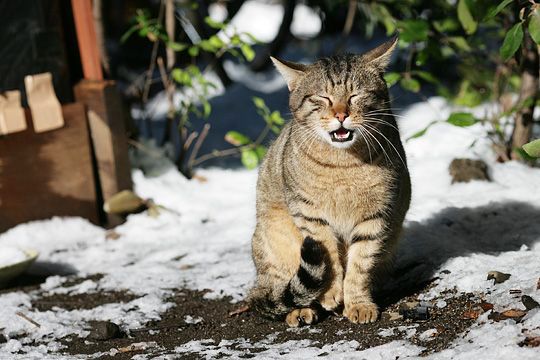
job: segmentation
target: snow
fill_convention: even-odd
[[[250,0],[245,2],[231,21],[229,26],[233,27],[239,32],[243,33],[247,32],[254,36],[258,41],[265,42],[269,42],[273,40],[277,34],[283,17],[283,7],[280,3],[272,2],[274,3]],[[320,16],[311,8],[301,3],[296,5],[291,26],[291,31],[293,35],[302,38],[311,38],[317,35],[321,31],[322,23]],[[226,11],[222,5],[215,4],[209,8],[210,17],[217,21],[223,21],[226,17]]]
[[[0,249],[0,268],[7,267],[18,263],[23,261],[27,259],[27,256],[25,252],[17,248],[12,247],[8,246],[2,246]]]
[[[207,298],[231,296],[234,302],[243,299],[256,274],[250,256],[250,238],[255,222],[255,195],[256,171],[212,168],[197,172],[207,181],[187,180],[172,168],[156,177],[145,177],[139,169],[133,172],[136,193],[150,199],[172,211],[162,210],[159,217],[153,218],[144,213],[129,216],[126,222],[114,229],[121,236],[115,240],[106,240],[106,231],[81,218],[56,218],[19,225],[0,236],[0,249],[32,247],[40,252],[40,259],[30,268],[34,273],[61,274],[48,277],[40,289],[46,293],[80,294],[92,292],[124,290],[139,297],[127,303],[105,304],[92,309],[68,311],[60,308],[44,311],[33,309],[30,303],[37,293],[8,292],[0,295],[0,330],[10,341],[0,346],[0,358],[16,354],[47,354],[52,357],[61,346],[56,339],[71,334],[84,337],[88,335],[87,326],[89,320],[111,320],[127,330],[142,327],[146,322],[156,319],[172,305],[165,300],[178,288],[208,289]],[[435,300],[435,307],[446,307],[443,293],[448,290],[479,293],[499,311],[511,308],[523,309],[520,298],[511,295],[509,289],[518,289],[538,300],[540,296],[536,283],[540,275],[540,210],[537,206],[540,202],[540,171],[515,162],[497,164],[489,149],[489,141],[480,139],[470,151],[470,143],[487,130],[480,124],[465,130],[446,124],[436,124],[422,137],[405,143],[413,185],[413,200],[398,253],[397,268],[412,268],[405,277],[394,280],[403,283],[438,277],[434,287],[423,296],[425,301]],[[532,310],[519,324],[511,319],[493,323],[483,314],[468,332],[457,339],[451,347],[428,357],[439,359],[463,359],[477,356],[492,359],[531,359],[539,357],[537,349],[518,346],[527,330],[537,335],[540,328],[540,311]],[[397,330],[403,340],[370,349],[359,349],[355,341],[325,345],[322,349],[306,341],[277,344],[271,341],[254,345],[266,349],[259,355],[265,358],[309,358],[325,353],[330,358],[341,358],[353,350],[356,356],[374,358],[417,357],[423,349],[406,341],[417,332],[413,326],[380,331],[380,336],[390,336]],[[398,121],[404,138],[436,118],[444,118],[453,109],[441,99],[433,98],[427,102],[414,105],[401,113]],[[447,170],[451,159],[472,154],[489,164],[492,182],[475,181],[464,184],[452,184]],[[196,352],[208,358],[217,353],[240,355],[241,347],[231,348],[231,342],[192,341],[176,348],[177,354]],[[99,279],[88,279],[76,285],[64,287],[67,274],[89,275],[100,272],[104,276]],[[485,276],[492,270],[513,274],[505,283],[495,284]],[[39,329],[14,313],[19,311],[41,324]],[[234,343],[249,346],[248,340],[237,339]],[[194,323],[203,319],[186,317],[185,322]],[[428,331],[418,336],[428,339],[433,333]],[[40,345],[29,345],[33,339]]]

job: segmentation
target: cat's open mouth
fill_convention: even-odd
[[[347,142],[352,140],[353,138],[353,131],[347,129],[343,127],[340,127],[340,128],[334,131],[330,132],[330,135],[332,142]]]

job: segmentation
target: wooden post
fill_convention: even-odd
[[[122,190],[131,189],[132,185],[125,127],[125,116],[120,95],[117,91],[114,81],[104,80],[100,62],[100,56],[92,12],[91,0],[72,0],[72,6],[84,76],[85,78],[74,87],[76,100],[86,105],[91,136],[98,172],[102,198],[105,202],[113,195]],[[121,222],[120,218],[113,216],[108,216],[108,225],[116,225]]]
[[[91,0],[71,0],[72,7],[78,42],[84,77],[91,80],[103,80],[103,74],[100,61],[100,55],[93,18],[93,14]]]
[[[117,91],[114,81],[101,81],[83,80],[74,87],[76,100],[86,105],[88,112],[88,118],[94,151],[96,157],[103,199],[106,200],[119,191],[132,188],[128,155],[128,148],[124,123],[124,114],[120,96]]]

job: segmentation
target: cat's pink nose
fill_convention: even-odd
[[[350,115],[344,112],[337,112],[336,111],[335,116],[340,122],[344,122],[344,120]]]

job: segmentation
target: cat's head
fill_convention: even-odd
[[[399,39],[395,38],[364,54],[358,55],[347,54],[319,60],[311,65],[299,64],[272,58],[276,67],[286,80],[290,93],[290,107],[296,121],[306,128],[305,138],[319,136],[332,145],[339,148],[347,148],[353,145],[358,139],[369,135],[362,132],[376,130],[390,112],[390,107],[387,88],[383,75],[385,69],[389,62],[392,53]]]

